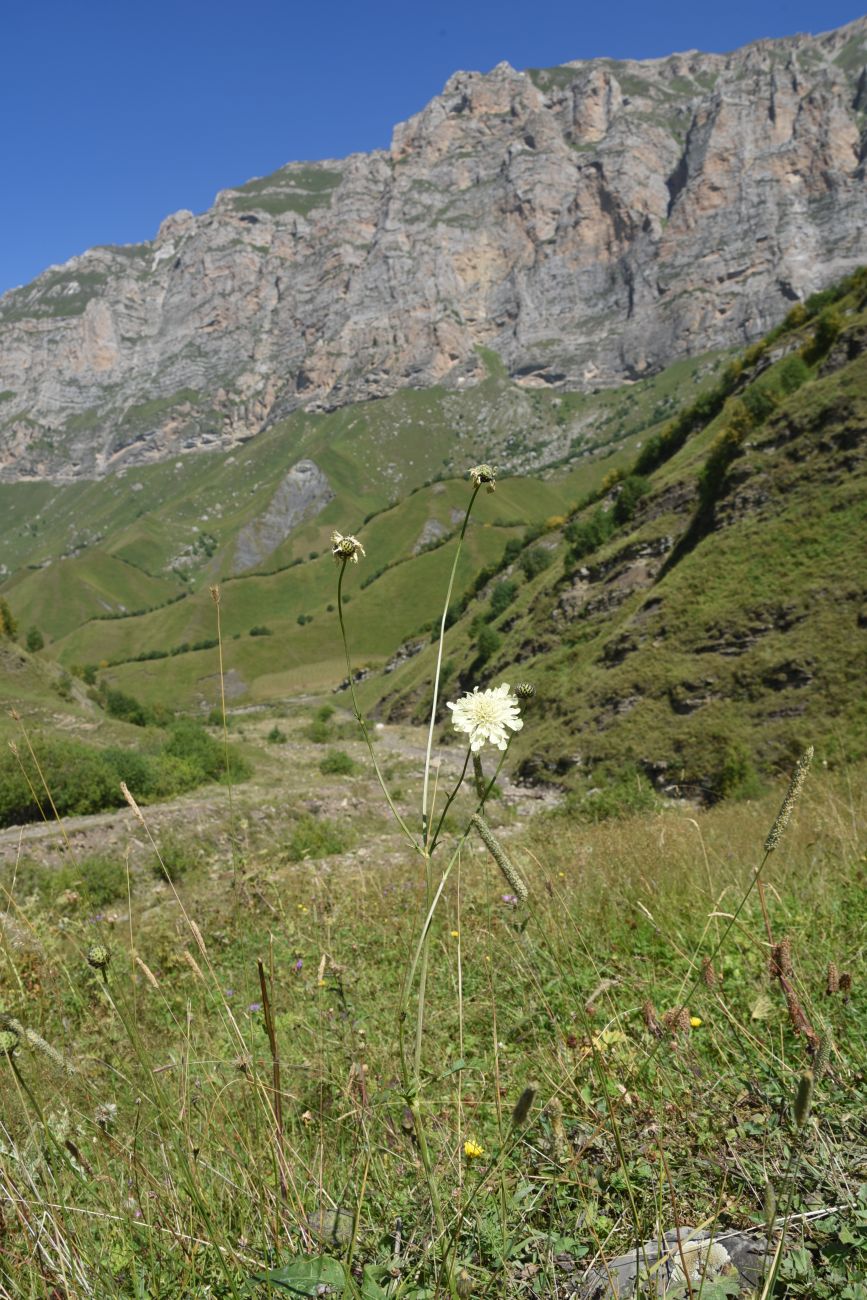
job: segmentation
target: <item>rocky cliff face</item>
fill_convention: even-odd
[[[269,177],[221,193],[208,213],[169,216],[152,244],[92,250],[0,298],[0,478],[99,476],[117,466],[249,438],[299,405],[318,410],[382,395],[404,385],[471,385],[480,373],[479,346],[496,350],[515,379],[525,386],[596,387],[644,375],[680,356],[760,336],[793,303],[867,259],[864,113],[867,108],[867,18],[825,35],[760,42],[728,55],[681,54],[650,62],[595,60],[522,73],[503,63],[488,74],[458,73],[421,113],[396,128],[390,150],[314,164],[291,164]]]

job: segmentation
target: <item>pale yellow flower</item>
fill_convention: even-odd
[[[518,732],[523,726],[517,699],[511,694],[509,685],[504,683],[495,688],[481,691],[476,687],[455,703],[448,703],[447,706],[452,712],[454,730],[469,735],[470,749],[476,754],[488,743],[503,751],[507,748],[510,738],[506,729]]]

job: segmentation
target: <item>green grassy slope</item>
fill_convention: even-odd
[[[651,473],[631,519],[586,553],[575,554],[572,543],[595,511],[615,511],[620,485],[574,516],[570,527],[548,536],[556,563],[528,582],[514,566],[503,575],[519,583],[513,604],[491,622],[502,644],[477,673],[452,678],[450,693],[490,680],[530,678],[540,692],[527,716],[533,751],[524,769],[586,790],[607,773],[636,768],[664,789],[714,796],[751,788],[757,768],[785,766],[812,741],[830,762],[863,755],[866,714],[862,688],[867,662],[867,584],[862,567],[867,526],[867,298],[860,278],[835,307],[749,352],[730,372],[732,389],[723,409]],[[422,715],[427,705],[433,653],[426,651],[390,677],[364,683],[364,700],[391,716]],[[490,586],[447,634],[446,660],[464,666],[473,660]],[[720,451],[723,430],[742,430],[729,464]],[[786,395],[794,367],[807,382]]]
[[[613,455],[666,416],[684,385],[695,392],[710,382],[723,359],[713,357],[680,362],[662,374],[623,390],[594,394],[526,392],[508,381],[493,354],[485,357],[488,377],[467,392],[405,390],[390,398],[321,414],[296,412],[246,444],[229,451],[188,454],[163,463],[128,467],[98,482],[0,484],[0,590],[9,599],[22,626],[37,624],[51,642],[63,638],[89,618],[151,608],[185,592],[206,591],[208,584],[239,573],[238,535],[265,515],[287,471],[301,459],[313,459],[335,495],[320,512],[296,525],[285,539],[246,568],[272,571],[325,548],[332,528],[351,529],[437,475],[464,475],[467,466],[485,458],[536,474],[542,465],[560,461],[525,500],[516,522],[525,523],[562,511],[579,496],[574,483],[592,476],[597,457]],[[417,501],[397,529],[389,555],[418,539],[410,535],[421,504]],[[252,621],[269,622],[273,612],[265,605]]]

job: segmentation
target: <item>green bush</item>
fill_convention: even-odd
[[[357,769],[357,764],[346,752],[338,750],[332,750],[327,753],[320,762],[319,767],[320,772],[325,775],[352,775]]]
[[[714,776],[712,787],[712,793],[716,798],[743,799],[759,798],[763,792],[762,783],[755,768],[749,750],[740,742],[731,742],[724,748],[719,766]]]
[[[200,857],[197,847],[190,841],[179,835],[174,831],[169,830],[161,834],[158,840],[159,859],[155,853],[152,859],[153,874],[162,880],[167,876],[172,883],[176,882],[198,864]]]
[[[777,373],[778,380],[782,392],[787,395],[796,392],[810,377],[810,370],[803,358],[796,353],[786,358],[781,365]]]
[[[169,738],[162,751],[167,755],[183,760],[200,774],[200,781],[225,780],[227,775],[227,760],[225,746],[212,738],[200,723],[188,720],[174,722],[169,729]],[[228,771],[232,781],[241,781],[250,775],[249,764],[233,750],[228,751]]]
[[[837,337],[843,325],[842,316],[836,307],[828,306],[819,314],[811,343],[804,349],[804,360],[810,364],[814,364],[826,354]]]
[[[36,653],[40,651],[44,648],[44,638],[40,630],[37,627],[33,626],[27,630],[25,645],[27,650],[31,653]]]
[[[569,560],[574,561],[580,560],[600,547],[613,533],[615,526],[614,513],[599,507],[589,519],[574,522],[566,527],[565,536],[571,544]]]
[[[275,724],[267,734],[266,738],[269,743],[276,744],[283,744],[287,743],[287,735]]]
[[[750,416],[754,427],[762,424],[778,405],[778,399],[775,393],[766,385],[758,385],[754,384],[745,391],[742,398],[743,403]]]
[[[14,640],[18,632],[18,624],[5,598],[0,597],[0,637],[6,637]]]
[[[103,706],[110,716],[134,725],[144,727],[154,722],[153,713],[133,697],[117,689],[106,689],[103,695]]]
[[[519,560],[519,566],[523,572],[525,577],[528,581],[537,576],[551,565],[553,557],[551,552],[548,548],[541,546],[533,546],[524,551]]]
[[[488,617],[493,620],[500,616],[512,603],[518,591],[518,586],[516,582],[509,580],[500,580],[493,588],[489,604]]]
[[[649,492],[649,485],[645,477],[635,474],[630,474],[622,480],[616,500],[612,511],[614,522],[619,525],[623,525],[634,517],[639,501]]]
[[[659,807],[660,801],[649,780],[638,769],[630,768],[615,775],[590,791],[571,794],[567,799],[562,812],[586,821],[595,823],[606,820],[624,818],[651,811]]]
[[[298,861],[310,858],[319,858],[345,852],[350,846],[350,839],[342,827],[331,819],[318,817],[305,813],[294,821],[286,846],[287,855],[291,861]]]
[[[272,629],[265,625],[256,625],[249,630],[250,637],[269,636],[273,635]]]
[[[66,890],[71,889],[80,893],[87,905],[98,909],[126,897],[128,888],[126,863],[120,858],[105,854],[85,856],[78,864],[67,863],[58,871],[51,873],[51,898],[55,899]]]
[[[67,741],[49,741],[35,744],[41,769],[58,813],[62,816],[87,814],[120,805],[123,800],[119,787],[119,781],[101,752],[78,743]],[[51,806],[38,771],[29,754],[20,753],[21,765],[16,757],[9,753],[0,755],[0,825],[11,825],[51,817]]]
[[[497,631],[489,626],[485,626],[481,629],[476,642],[476,656],[475,667],[479,667],[490,659],[501,646],[501,638]]]

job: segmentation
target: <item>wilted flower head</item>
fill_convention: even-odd
[[[485,484],[489,493],[494,492],[496,483],[496,472],[495,468],[487,464],[481,464],[470,469],[469,476],[473,484],[477,488]]]
[[[96,1124],[106,1133],[115,1123],[117,1118],[117,1104],[110,1102],[102,1102],[97,1105],[94,1116]]]
[[[332,546],[332,554],[338,564],[350,561],[357,564],[359,555],[365,556],[366,552],[358,539],[351,535],[345,536],[335,530],[332,534],[331,540]]]
[[[510,692],[510,686],[504,683],[495,688],[481,691],[476,687],[472,693],[468,693],[455,703],[448,703],[447,707],[452,710],[453,724],[456,731],[466,733],[469,737],[471,750],[477,754],[487,742],[502,750],[506,749],[510,739],[506,728],[516,732],[523,727],[517,700]]]

